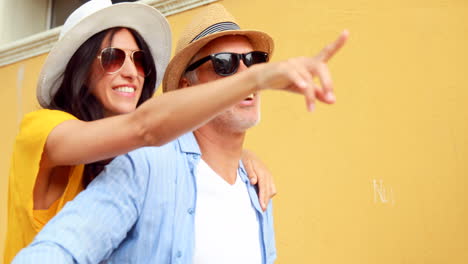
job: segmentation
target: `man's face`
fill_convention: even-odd
[[[244,132],[249,128],[257,124],[260,119],[260,113],[259,109],[260,101],[259,94],[255,93],[250,95],[243,100],[219,115],[209,123],[215,126],[219,129],[227,130],[231,132],[238,133]],[[239,36],[226,36],[214,40],[207,44],[194,58],[192,62],[212,54],[222,52],[232,52],[241,54],[253,51],[252,45],[250,43],[245,37]],[[203,83],[210,82],[224,77],[217,75],[213,68],[212,62],[208,61],[196,69],[193,73],[195,76],[192,81],[192,85]],[[247,69],[242,60],[241,60],[236,74]]]

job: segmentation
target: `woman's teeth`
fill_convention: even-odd
[[[246,100],[253,100],[254,96],[254,94],[250,94],[249,96],[244,99]]]
[[[132,93],[135,92],[135,88],[131,87],[119,87],[115,89],[118,92]]]

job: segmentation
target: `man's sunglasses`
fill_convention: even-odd
[[[241,59],[246,66],[249,67],[254,64],[263,63],[268,61],[268,53],[263,52],[259,51],[253,51],[248,53],[242,54],[227,52],[217,53],[209,55],[193,63],[187,67],[186,72],[194,70],[199,67],[207,61],[211,60],[214,70],[218,75],[223,76],[228,76],[236,73]]]
[[[108,74],[112,74],[116,73],[121,70],[125,62],[127,56],[129,56],[133,62],[137,71],[138,75],[143,76],[148,76],[151,71],[151,69],[145,58],[145,54],[144,51],[140,50],[131,51],[128,55],[126,51],[119,48],[111,47],[103,48],[100,53],[97,57],[100,61],[103,70]]]

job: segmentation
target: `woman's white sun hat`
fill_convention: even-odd
[[[74,11],[67,19],[61,30],[58,42],[54,46],[47,58],[39,76],[37,91],[37,99],[42,107],[47,107],[60,86],[63,78],[63,74],[67,64],[73,55],[84,42],[97,33],[110,28],[117,27],[123,27],[130,28],[138,32],[149,46],[156,67],[157,75],[156,88],[160,84],[170,58],[171,50],[171,33],[169,25],[165,17],[156,9],[148,5],[141,3],[124,3],[114,4],[109,0],[93,0],[84,4]]]

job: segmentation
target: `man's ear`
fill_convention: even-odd
[[[179,86],[177,87],[181,88],[190,87],[191,85],[190,80],[189,82],[188,78],[184,77],[182,77],[179,82]]]

